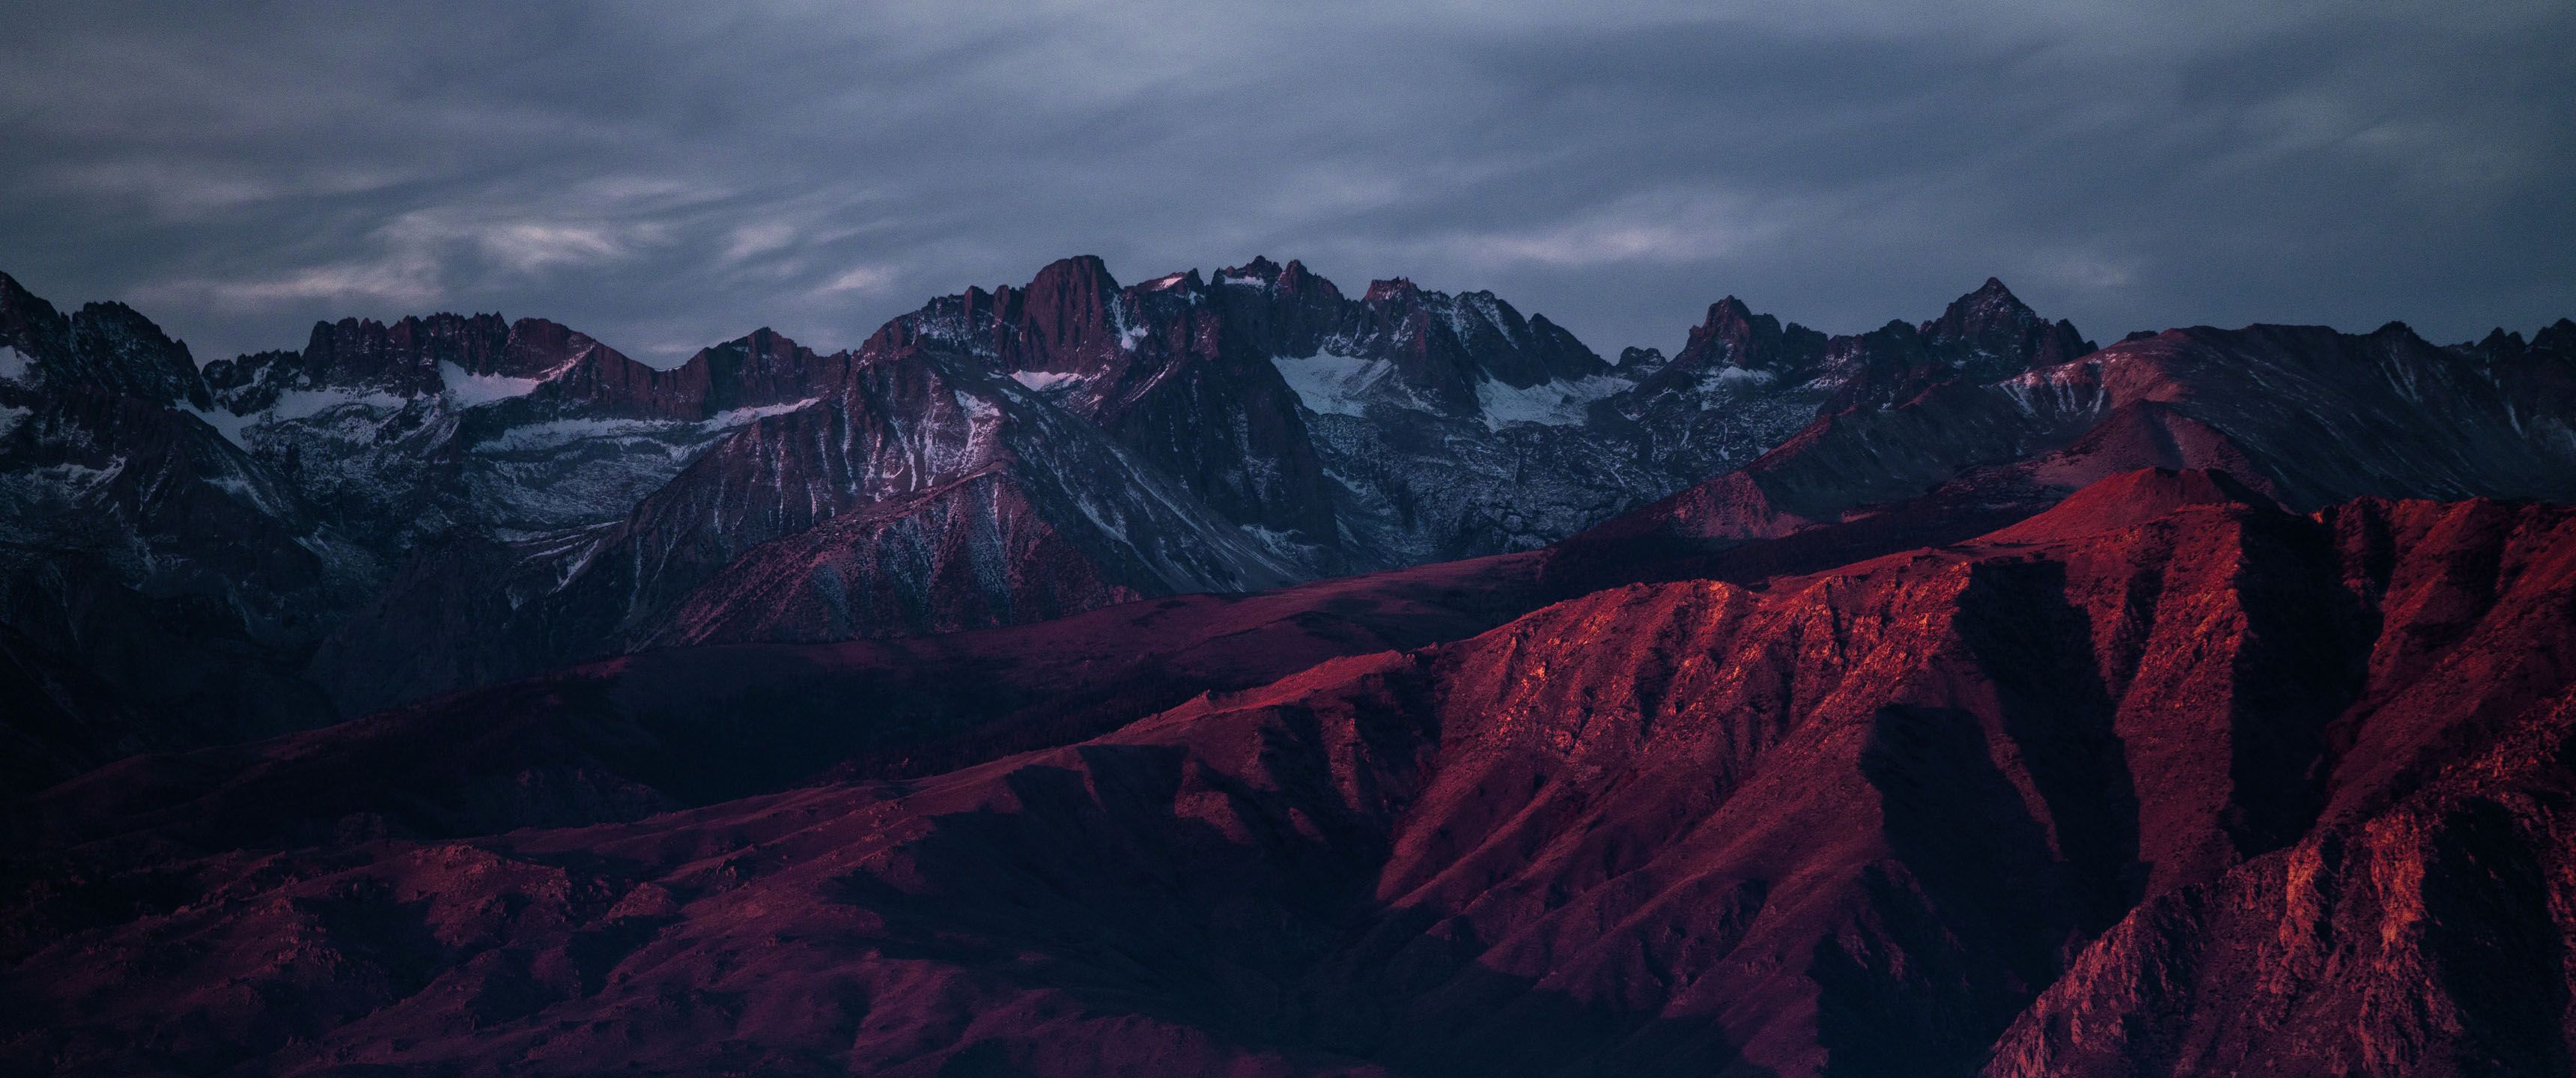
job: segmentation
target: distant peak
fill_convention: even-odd
[[[1371,304],[1401,300],[1407,301],[1418,299],[1421,294],[1420,288],[1407,277],[1373,280],[1362,301]]]
[[[1989,277],[1983,285],[1951,302],[1940,317],[1917,327],[1927,336],[1944,340],[1973,340],[2000,334],[2019,335],[2033,326],[2046,325],[2045,320],[2013,294],[1998,278]]]
[[[1341,300],[1341,294],[1332,282],[1314,273],[1300,261],[1292,259],[1279,272],[1276,279],[1277,286],[1282,292],[1295,294],[1310,293],[1336,301]]]
[[[1954,314],[1982,313],[1987,314],[2005,312],[2022,313],[2031,311],[1999,278],[1990,276],[1980,287],[1961,296],[1950,305],[1947,313]]]
[[[1262,255],[1255,255],[1251,260],[1240,266],[1220,270],[1221,275],[1228,277],[1257,277],[1266,281],[1275,279],[1284,271],[1281,266]]]
[[[792,353],[800,348],[796,342],[780,334],[770,327],[763,326],[750,332],[701,350],[701,354],[737,351],[754,356],[767,354]]]
[[[1116,284],[1102,259],[1095,255],[1084,254],[1058,260],[1042,268],[1033,279],[1026,290],[1033,295],[1072,289],[1106,292],[1115,290]]]
[[[1976,289],[1951,302],[1940,317],[1916,327],[1928,344],[1947,359],[1980,378],[2006,375],[2022,369],[2068,361],[2094,348],[2069,321],[2050,322],[2022,301],[1997,277],[1990,276]]]
[[[12,306],[35,298],[16,278],[4,272],[0,272],[0,307]]]
[[[1754,315],[1748,305],[1734,295],[1729,294],[1710,306],[1706,322],[1713,325],[1723,322],[1738,323],[1749,323]]]
[[[2531,345],[2536,350],[2576,355],[2576,322],[2566,318],[2562,318],[2538,331],[2532,338]]]

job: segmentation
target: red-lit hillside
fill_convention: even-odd
[[[2353,501],[2293,515],[2226,475],[2151,470],[2113,477],[1994,536],[1746,586],[1700,580],[1620,587],[1541,609],[1466,641],[1333,659],[1262,687],[1215,693],[1079,743],[897,781],[828,782],[621,823],[437,841],[353,835],[280,853],[191,853],[147,828],[52,849],[46,881],[13,892],[5,1059],[18,1069],[444,1073],[1321,1074],[2559,1073],[2566,1068],[2563,959],[2576,889],[2563,813],[2576,676],[2576,511],[2496,502]]]

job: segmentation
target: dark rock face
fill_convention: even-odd
[[[1970,381],[1984,381],[2009,377],[2036,366],[2055,366],[2096,350],[2068,321],[2048,322],[2014,296],[1999,279],[1989,278],[1981,288],[1953,302],[1940,318],[1925,323],[1918,328],[1928,350],[1944,357]]]
[[[91,303],[66,318],[47,302],[27,292],[15,279],[0,273],[0,348],[10,348],[20,357],[11,364],[25,380],[59,394],[90,393],[130,396],[162,405],[189,404],[201,409],[210,405],[209,393],[186,346],[167,337],[150,321],[122,303]]]
[[[0,622],[17,635],[30,726],[14,732],[41,739],[57,762],[83,760],[118,747],[166,747],[266,735],[327,720],[329,705],[298,677],[292,647],[319,629],[317,613],[355,600],[365,555],[344,546],[284,483],[199,417],[211,397],[186,349],[121,304],[92,304],[67,318],[0,276]]]
[[[892,781],[837,781],[746,797],[657,762],[649,700],[724,714],[797,668],[779,652],[659,653],[523,686],[258,747],[144,761],[57,789],[9,819],[28,840],[0,951],[9,1065],[30,1070],[319,1071],[365,1065],[471,1074],[725,1067],[768,1073],[938,1074],[998,1064],[1038,1076],[1185,1070],[1256,1074],[1717,1074],[2550,1073],[2563,1066],[2568,839],[2553,807],[2569,790],[2576,666],[2576,515],[2556,506],[2365,499],[2298,516],[2228,475],[2153,469],[2115,476],[2001,534],[1744,587],[1702,580],[1614,588],[1526,614],[1468,640],[1330,659],[1270,682],[1205,695],[1083,741]],[[1108,629],[1152,639],[1149,609],[1042,638],[1029,628],[959,653],[1036,658]],[[940,660],[894,643],[831,646],[844,684]],[[316,836],[282,853],[232,852],[280,833]],[[1218,620],[1182,632],[1212,642],[1249,623]],[[1046,674],[1001,664],[991,684]]]

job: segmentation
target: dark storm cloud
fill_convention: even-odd
[[[1350,288],[1401,273],[1445,289],[1487,287],[1568,324],[1605,352],[1632,343],[1667,347],[1721,293],[1836,331],[1929,314],[1991,273],[2097,336],[2180,323],[2409,321],[2441,340],[2576,312],[2576,83],[2564,71],[2576,7],[2541,3],[2037,4],[1088,4],[522,5],[83,5],[0,13],[13,58],[0,72],[0,266],[59,301],[124,297],[190,339],[202,357],[297,343],[312,318],[470,308],[557,317],[658,362],[764,323],[829,348],[936,293],[1016,281],[1064,253],[1099,252],[1125,280],[1267,254],[1302,258]]]

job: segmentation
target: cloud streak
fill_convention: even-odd
[[[1706,303],[1725,292],[1829,330],[1922,316],[1991,273],[2100,338],[2173,323],[2311,320],[2364,328],[2394,316],[2445,339],[2576,313],[2576,89],[2559,68],[2576,13],[2558,0],[2480,4],[1971,3],[1934,9],[1884,3],[982,4],[590,5],[166,5],[118,2],[0,16],[22,47],[0,77],[0,265],[56,299],[131,298],[209,356],[299,342],[308,320],[452,308],[553,316],[660,362],[764,323],[829,348],[935,293],[1019,281],[1054,256],[1098,252],[1126,279],[1268,255],[1301,258],[1354,289],[1374,275],[1500,292],[1573,328],[1597,348],[1675,344]]]

